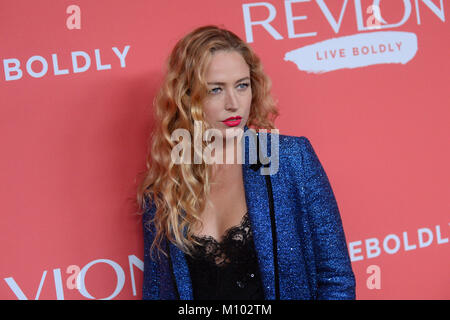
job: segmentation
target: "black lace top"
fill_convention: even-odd
[[[252,235],[249,218],[247,212],[242,219],[241,223],[228,229],[220,242],[210,236],[195,237],[202,245],[195,245],[195,252],[193,257],[186,255],[192,282],[194,299],[197,300],[263,300],[264,296],[262,283],[259,271],[257,258]]]

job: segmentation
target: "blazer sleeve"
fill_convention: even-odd
[[[145,223],[154,216],[156,209],[155,205],[147,198],[146,199],[144,210],[143,221],[144,247],[144,266],[143,289],[143,293],[142,300],[159,300],[159,290],[158,271],[158,267],[157,263],[155,259],[156,251],[153,254],[153,258],[150,254],[150,248],[154,238],[154,232],[155,232],[153,224],[149,225]]]
[[[309,140],[305,137],[299,137],[300,150],[302,161],[302,190],[309,223],[311,227],[312,239],[312,244],[314,252],[317,277],[317,292],[316,299],[355,299],[355,278],[352,269],[344,232],[340,215],[336,200],[327,176]]]

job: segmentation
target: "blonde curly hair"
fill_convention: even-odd
[[[150,141],[146,163],[147,168],[137,190],[138,213],[142,214],[146,198],[157,207],[154,216],[146,222],[146,228],[153,222],[156,233],[150,251],[156,247],[165,254],[160,245],[164,236],[187,254],[191,254],[195,241],[192,237],[194,228],[201,224],[199,213],[203,212],[210,189],[211,165],[207,165],[203,160],[201,164],[174,164],[171,158],[171,152],[176,143],[170,137],[175,129],[184,128],[194,135],[194,121],[201,121],[204,130],[209,129],[201,104],[207,93],[205,74],[209,63],[214,52],[220,50],[239,52],[249,66],[252,95],[251,107],[247,126],[256,130],[263,129],[274,129],[274,120],[279,114],[271,94],[271,81],[264,72],[260,60],[250,47],[231,31],[212,25],[197,28],[179,40],[173,49],[167,61],[167,71],[159,91],[153,102],[156,124]],[[203,148],[207,147],[206,142],[202,140]]]

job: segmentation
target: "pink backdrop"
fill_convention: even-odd
[[[94,298],[141,299],[143,248],[140,217],[133,216],[137,173],[145,168],[146,140],[152,128],[151,103],[162,77],[164,60],[178,39],[193,28],[206,24],[217,24],[232,30],[248,42],[260,56],[271,79],[281,114],[276,123],[281,133],[309,138],[327,172],[340,208],[356,278],[358,299],[450,299],[449,209],[449,73],[449,4],[447,0],[405,0],[387,1],[365,0],[267,1],[233,0],[221,1],[199,0],[144,1],[104,0],[91,1],[9,0],[0,4],[0,83],[0,186],[1,234],[0,299],[90,299]],[[76,289],[74,280],[78,269],[82,273],[81,282]],[[80,11],[71,11],[74,3]]]

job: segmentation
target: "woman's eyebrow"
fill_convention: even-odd
[[[220,82],[209,82],[206,84],[211,85],[223,85],[226,83]],[[243,78],[242,78],[236,81],[235,83],[236,83],[240,82],[244,80],[248,80],[251,78],[248,76]]]

